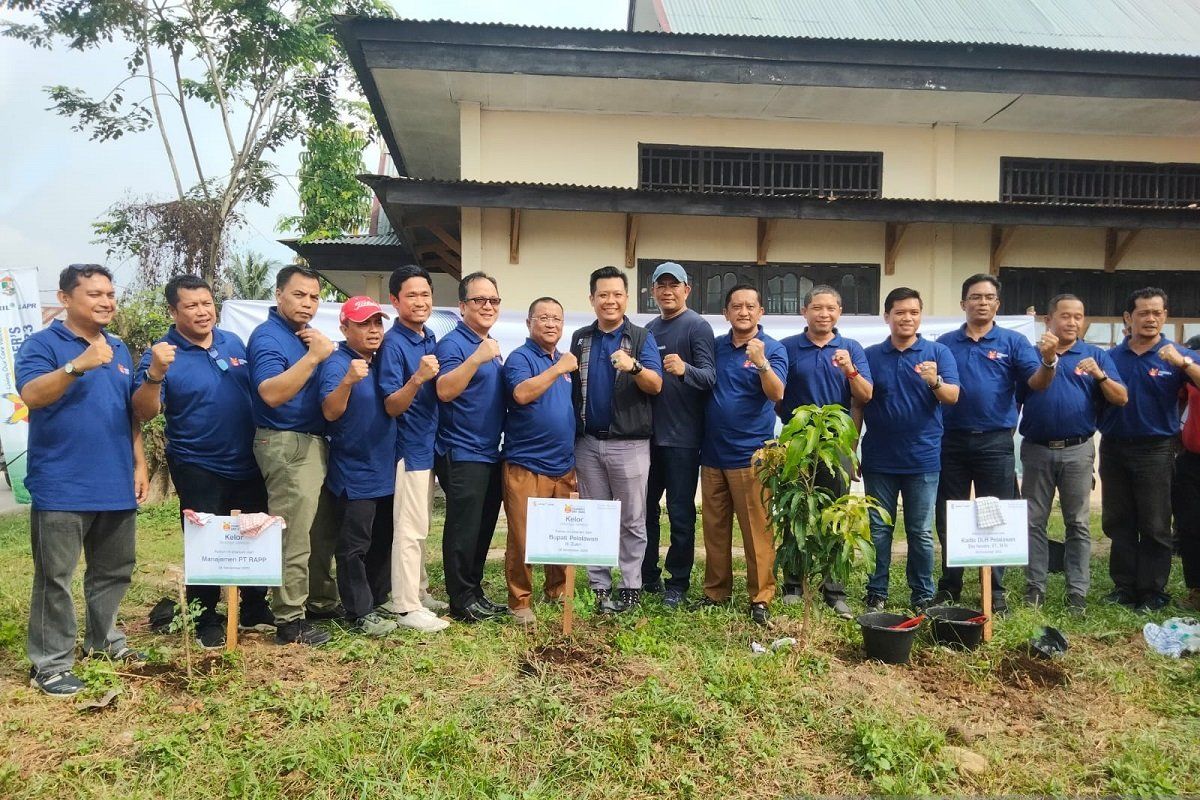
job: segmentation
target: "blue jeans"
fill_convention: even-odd
[[[876,551],[876,568],[867,581],[867,594],[886,598],[888,594],[892,542],[895,525],[898,497],[903,496],[904,506],[904,519],[908,548],[906,571],[912,605],[928,602],[934,595],[933,567],[934,555],[932,527],[940,473],[901,474],[874,472],[863,473],[865,493],[879,502],[892,518],[892,524],[886,525],[878,512],[872,511],[870,517],[871,534]]]
[[[697,449],[651,445],[650,453],[650,470],[647,483],[646,518],[647,546],[641,569],[643,586],[654,584],[662,578],[658,562],[660,542],[659,510],[664,491],[670,530],[670,544],[663,564],[670,577],[665,582],[666,587],[688,591],[694,559],[696,519],[697,515],[695,498],[699,476],[700,455]]]

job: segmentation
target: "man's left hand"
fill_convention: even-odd
[[[848,351],[844,349],[838,349],[833,356],[833,362],[846,376],[855,371],[851,357]]]
[[[686,368],[686,364],[678,354],[667,354],[663,360],[663,370],[670,374],[679,377],[683,377]]]
[[[147,469],[145,465],[135,465],[134,476],[135,500],[139,506],[148,499],[149,493],[149,481]]]
[[[611,357],[611,363],[617,371],[628,373],[633,369],[634,361],[632,357],[623,350],[616,350]]]
[[[1172,344],[1166,344],[1157,351],[1158,357],[1168,364],[1177,368],[1184,366],[1183,356],[1178,351]]]
[[[768,364],[767,360],[765,356],[765,346],[763,340],[758,338],[754,338],[749,340],[746,346],[746,354],[748,359],[758,368],[762,368]]]

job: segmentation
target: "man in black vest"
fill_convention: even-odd
[[[618,598],[612,598],[612,574],[607,567],[589,567],[588,576],[601,613],[621,613],[635,606],[640,599],[641,569],[646,547],[645,507],[649,460],[649,442],[652,432],[652,397],[662,390],[662,364],[653,335],[625,318],[628,295],[627,277],[615,267],[605,266],[590,275],[590,299],[597,317],[593,324],[574,332],[569,345],[579,364],[579,379],[573,382],[572,395],[576,424],[576,471],[581,498],[621,501],[619,567],[622,574]]]

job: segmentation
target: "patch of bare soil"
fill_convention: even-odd
[[[606,666],[609,660],[607,648],[599,649],[594,641],[584,645],[569,639],[554,641],[529,649],[518,657],[517,669],[520,674],[527,676],[540,676],[552,671],[556,673],[573,673],[586,675],[597,672]]]
[[[1069,674],[1055,661],[1035,658],[1020,651],[1007,654],[999,661],[994,669],[994,674],[1007,686],[1028,691],[1041,688],[1050,688],[1067,685],[1070,680]]]

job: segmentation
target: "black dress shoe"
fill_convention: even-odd
[[[450,609],[449,614],[453,619],[470,624],[494,620],[501,616],[486,607],[480,602],[476,601],[461,609],[457,609],[452,606]]]
[[[502,616],[510,614],[510,609],[505,605],[496,604],[488,599],[485,595],[481,595],[477,603],[490,611],[495,615]]]
[[[305,609],[305,619],[309,621],[335,621],[344,619],[346,615],[345,608],[339,604],[332,609],[326,610]]]
[[[769,622],[770,617],[767,604],[759,602],[750,603],[749,611],[751,620],[756,624],[762,626],[766,626]]]
[[[661,578],[659,578],[652,581],[643,581],[642,591],[652,594],[661,594],[664,590],[664,584]]]
[[[1122,589],[1117,589],[1105,595],[1103,599],[1105,602],[1122,606],[1127,608],[1132,609],[1137,605],[1137,599],[1128,592]]]
[[[1159,592],[1145,596],[1138,604],[1135,610],[1137,613],[1144,614],[1156,612],[1164,608],[1170,603],[1170,596]]]

